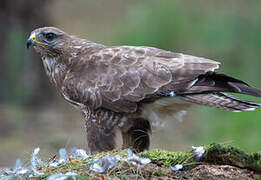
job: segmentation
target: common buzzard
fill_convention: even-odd
[[[45,27],[33,30],[27,42],[27,47],[33,46],[37,53],[41,56],[46,73],[52,83],[63,97],[68,102],[82,111],[85,119],[88,145],[91,153],[112,150],[115,146],[114,136],[117,128],[121,130],[123,141],[123,148],[132,147],[137,153],[149,148],[150,141],[149,134],[151,131],[151,123],[163,119],[170,119],[177,116],[192,104],[196,104],[223,109],[236,112],[253,110],[261,105],[256,103],[240,99],[236,97],[226,94],[226,92],[231,92],[261,97],[261,91],[251,87],[243,81],[233,78],[223,74],[215,73],[214,70],[218,68],[220,63],[212,60],[163,50],[158,48],[139,46],[114,46],[110,47],[99,44],[72,36],[54,27]]]

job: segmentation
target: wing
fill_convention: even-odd
[[[72,100],[97,108],[101,107],[118,112],[132,112],[136,111],[138,103],[143,102],[158,95],[154,94],[160,90],[164,91],[168,90],[177,91],[184,89],[190,86],[199,75],[210,71],[214,71],[219,65],[219,63],[214,61],[202,58],[181,54],[171,52],[149,47],[118,46],[120,47],[103,48],[90,56],[83,56],[71,69],[70,73],[68,73],[65,79],[65,87],[67,94]]]

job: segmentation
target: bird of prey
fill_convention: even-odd
[[[241,99],[227,94],[229,92],[251,95],[252,96],[261,97],[261,91],[255,88],[251,87],[245,82],[223,74],[216,73],[213,71],[219,68],[220,63],[215,61],[199,57],[172,52],[152,47],[136,46],[113,46],[109,47],[70,35],[55,27],[44,27],[33,30],[27,42],[27,48],[33,46],[36,51],[41,57],[45,71],[51,82],[63,97],[68,102],[82,111],[84,116],[86,128],[88,146],[91,153],[112,150],[115,146],[115,130],[118,129],[121,131],[123,142],[122,148],[131,148],[137,152],[145,150],[149,148],[150,140],[149,135],[151,131],[151,122],[160,120],[173,118],[192,104],[196,104],[223,109],[236,112],[253,110],[261,105],[256,103]]]

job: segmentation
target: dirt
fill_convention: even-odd
[[[234,179],[243,180],[250,180],[255,179],[255,177],[254,172],[246,169],[242,169],[237,167],[235,167],[228,165],[200,165],[190,171],[189,176],[194,180],[204,180],[209,179],[228,180],[236,180]]]
[[[175,172],[170,169],[171,168],[161,167],[154,164],[149,164],[151,165],[144,166],[137,169],[140,173],[140,175],[138,175],[139,173],[131,173],[127,175],[129,179],[176,179],[181,180],[185,179],[198,180],[250,180],[259,179],[261,176],[255,173],[255,172],[248,169],[244,169],[228,165],[213,165],[209,164],[199,165],[193,169]]]

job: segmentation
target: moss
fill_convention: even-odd
[[[222,145],[214,143],[210,144],[211,145],[206,146],[206,152],[202,161],[207,162],[214,164],[224,164],[231,165],[243,168],[249,168],[258,172],[261,172],[261,154],[259,153],[254,153],[248,154],[244,152],[238,148],[236,148],[230,145]]]
[[[177,164],[180,164],[186,161],[187,162],[192,162],[192,159],[193,155],[192,151],[188,152],[171,152],[163,150],[155,149],[150,151],[144,152],[139,154],[140,156],[149,158],[154,163],[158,165],[163,165],[167,167],[173,166]]]

